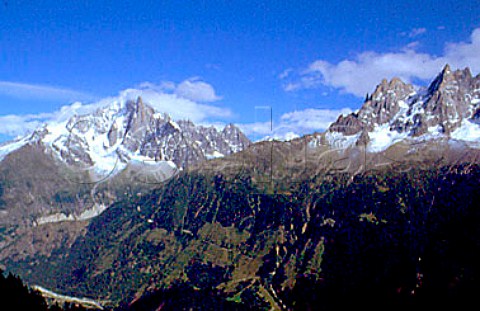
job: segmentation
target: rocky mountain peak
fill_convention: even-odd
[[[221,133],[221,137],[226,141],[231,142],[231,152],[237,152],[242,150],[246,148],[250,143],[249,139],[245,136],[245,135],[238,127],[231,123],[227,125],[224,128]]]
[[[458,70],[452,71],[447,63],[442,71],[434,80],[428,88],[428,95],[429,97],[423,106],[426,117],[419,116],[419,125],[415,131],[415,135],[421,135],[425,133],[428,128],[438,127],[439,131],[448,135],[458,128],[464,120],[473,117],[472,110],[476,103],[475,99],[478,95],[478,89],[474,83],[477,78],[473,78],[470,70],[468,67],[462,70]]]
[[[46,151],[57,156],[67,164],[72,165],[91,168],[100,173],[108,173],[126,166],[131,161],[151,161],[148,163],[164,162],[171,167],[181,168],[198,163],[210,158],[219,157],[243,150],[250,144],[248,138],[236,127],[232,123],[220,131],[213,127],[198,126],[189,121],[175,121],[168,114],[156,111],[140,97],[135,100],[121,98],[113,100],[111,104],[85,115],[75,115],[65,122],[57,124],[50,124],[37,131],[28,139],[24,139],[17,145],[34,144],[41,146]]]
[[[464,87],[470,84],[472,79],[472,75],[469,67],[464,68],[463,70],[459,69],[452,71],[449,65],[447,63],[441,72],[437,76],[430,85],[428,89],[429,93],[433,93],[437,91],[442,91],[447,89],[456,85],[462,86]]]
[[[372,95],[367,97],[361,108],[357,112],[344,116],[340,116],[329,128],[328,133],[340,133],[346,141],[348,136],[357,135],[356,139],[348,141],[358,142],[360,138],[374,146],[371,150],[380,150],[396,141],[410,137],[436,136],[443,135],[449,138],[475,140],[465,127],[469,127],[480,118],[480,74],[473,78],[469,68],[452,71],[448,63],[425,90],[416,91],[412,85],[395,78],[389,81],[385,79],[378,85]],[[480,143],[480,127],[478,133],[478,139]],[[469,130],[477,130],[475,127]]]
[[[358,112],[345,116],[341,115],[337,120],[329,129],[330,132],[338,132],[347,135],[352,135],[358,133],[364,129],[370,132],[377,125],[385,124],[394,116],[398,113],[401,107],[401,102],[405,101],[408,97],[414,93],[414,88],[411,84],[407,84],[398,78],[394,78],[391,80],[383,79],[370,96],[367,95],[366,99],[362,107]]]
[[[149,106],[144,104],[142,98],[139,96],[136,101],[130,100],[127,101],[126,106],[128,122],[127,128],[127,132],[136,132],[141,127],[149,124],[151,120],[154,113],[154,109]]]

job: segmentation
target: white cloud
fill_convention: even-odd
[[[271,129],[271,122],[260,122],[238,125],[247,136],[253,137],[254,140],[261,140],[265,138],[289,139],[317,131],[320,132],[328,128],[330,124],[336,120],[340,114],[348,114],[352,112],[352,110],[348,108],[338,109],[311,109],[298,110],[286,113],[281,116],[279,122],[273,122],[273,129]]]
[[[32,131],[41,126],[41,125],[45,119],[41,118],[40,116],[34,115],[7,115],[5,116],[0,116],[0,134],[2,134],[15,137],[15,136],[19,136],[24,135]]]
[[[144,82],[136,88],[127,89],[120,92],[118,96],[114,97],[108,97],[91,104],[84,104],[77,102],[70,105],[65,105],[58,110],[53,112],[36,114],[20,115],[10,115],[0,116],[0,134],[12,136],[20,136],[25,135],[40,127],[45,123],[62,122],[67,120],[76,114],[79,115],[91,113],[97,109],[104,107],[116,101],[136,100],[140,95],[145,103],[147,103],[159,112],[165,112],[171,115],[175,120],[188,119],[195,123],[200,124],[214,122],[216,118],[227,119],[233,115],[230,109],[197,102],[170,92],[175,89],[170,82],[164,82],[158,85],[147,82]]]
[[[165,112],[171,115],[175,119],[188,119],[195,123],[208,122],[209,119],[214,118],[229,118],[233,115],[230,109],[216,106],[204,103],[200,103],[180,96],[176,94],[167,93],[159,90],[158,88],[151,88],[137,89],[133,88],[125,90],[120,93],[120,96],[126,99],[134,100],[140,96],[142,97],[143,101],[147,103],[159,112]]]
[[[368,51],[360,53],[352,60],[346,59],[336,64],[323,60],[318,60],[311,63],[307,69],[300,72],[297,81],[290,82],[283,87],[287,91],[311,88],[315,88],[321,85],[334,87],[344,92],[353,94],[362,97],[368,92],[373,91],[374,87],[384,78],[398,77],[406,82],[410,82],[414,79],[429,80],[436,76],[446,63],[450,64],[452,68],[459,68],[470,67],[474,73],[478,73],[480,69],[480,27],[472,32],[469,42],[450,43],[446,44],[442,55],[438,56],[415,51],[416,43],[412,44],[397,52],[383,53]]]
[[[418,41],[413,41],[411,42],[406,45],[404,50],[408,51],[409,50],[414,50],[420,46],[420,42]]]
[[[272,133],[271,127],[271,123],[269,122],[253,122],[255,123],[238,124],[237,126],[243,131],[245,135],[256,138],[260,138],[264,136],[271,135]]]
[[[279,74],[278,77],[280,79],[284,79],[288,77],[294,70],[292,68],[288,68],[286,69]]]
[[[414,28],[412,29],[408,32],[405,31],[400,33],[401,36],[406,36],[410,38],[414,38],[419,36],[427,32],[427,29],[423,27],[418,27],[420,28]]]
[[[143,82],[139,84],[136,88],[143,90],[155,90],[158,92],[165,92],[170,93],[174,92],[176,88],[176,84],[174,82],[170,81],[163,81],[159,83],[161,84],[156,84],[149,82]]]
[[[65,105],[58,110],[53,112],[35,114],[17,115],[6,115],[0,116],[0,134],[2,134],[14,137],[27,135],[47,123],[56,122],[54,123],[62,122],[67,120],[76,114],[80,115],[90,113],[102,106],[102,102],[92,104],[84,105],[79,102],[76,102],[70,105]]]
[[[217,96],[213,87],[209,84],[203,81],[198,78],[192,78],[186,80],[182,82],[176,87],[175,92],[178,96],[194,101],[201,102],[210,102],[217,101],[221,99],[221,97]]]
[[[24,99],[51,100],[63,101],[90,100],[95,98],[93,95],[69,89],[42,85],[21,83],[6,81],[0,81],[0,94],[15,98]]]
[[[423,28],[413,28],[408,35],[411,38],[413,38],[423,34],[427,32],[427,29],[422,27]]]
[[[476,28],[472,33],[470,42],[450,43],[446,45],[445,51],[445,55],[443,58],[453,66],[451,67],[464,67],[468,66],[477,74],[480,70],[480,28]]]
[[[207,63],[205,66],[205,68],[212,70],[218,71],[221,70],[221,66],[217,64],[213,63]]]
[[[283,86],[283,88],[286,92],[290,92],[295,91],[299,89],[305,88],[309,88],[306,85],[300,82],[296,82],[298,83],[288,83]]]
[[[197,77],[193,77],[183,81],[178,84],[171,81],[163,81],[159,84],[155,84],[150,82],[143,82],[137,86],[138,89],[147,90],[154,90],[158,92],[169,94],[176,94],[178,97],[190,100],[196,102],[212,102],[217,101],[223,98],[217,95],[213,86]]]

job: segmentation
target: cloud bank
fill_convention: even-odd
[[[177,85],[169,81],[156,84],[145,82],[136,87],[121,91],[118,96],[104,98],[92,103],[85,104],[78,102],[63,106],[59,110],[47,113],[20,115],[8,115],[0,116],[0,133],[13,137],[26,135],[46,123],[57,123],[65,121],[75,115],[81,115],[91,113],[97,109],[104,107],[116,101],[135,100],[140,96],[157,111],[169,113],[174,119],[188,119],[197,124],[213,122],[218,118],[227,119],[233,115],[230,109],[216,105],[209,104],[208,102],[220,100],[211,85],[196,78],[183,81]],[[68,98],[75,95],[86,95],[72,90],[61,89],[45,86],[39,86],[2,81],[0,85],[0,94],[18,98],[39,99],[53,98],[58,99],[63,97]],[[23,90],[26,94],[21,94]]]
[[[442,55],[437,56],[426,53],[420,53],[415,50],[417,44],[413,42],[400,51],[387,53],[380,53],[373,51],[366,51],[356,55],[353,59],[346,59],[336,63],[332,63],[325,60],[317,60],[311,63],[308,68],[301,71],[295,81],[291,81],[283,85],[285,91],[295,91],[301,89],[309,89],[326,86],[335,88],[343,92],[362,97],[368,92],[372,92],[375,86],[384,78],[398,77],[407,82],[411,82],[415,79],[428,81],[437,75],[447,62],[453,68],[459,68],[470,67],[473,73],[478,73],[480,69],[480,27],[472,32],[468,42],[446,43]],[[417,36],[424,33],[427,29],[418,28],[411,31],[410,36]]]

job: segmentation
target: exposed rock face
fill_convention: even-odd
[[[473,117],[473,107],[477,105],[471,101],[480,98],[480,90],[478,86],[480,82],[480,75],[473,79],[469,67],[462,70],[451,71],[447,64],[444,69],[431,84],[428,90],[430,98],[424,103],[425,117],[421,118],[419,129],[416,133],[425,133],[428,127],[439,126],[442,128],[442,132],[449,134],[461,125],[462,120]]]
[[[470,125],[464,121],[478,123],[480,115],[480,74],[473,78],[469,68],[453,71],[446,65],[442,71],[425,90],[416,91],[413,86],[395,78],[390,81],[384,80],[377,87],[372,95],[368,97],[359,111],[346,116],[340,116],[327,131],[331,133],[339,133],[345,136],[349,136],[361,133],[361,137],[368,142],[372,136],[384,135],[389,137],[417,137],[427,135],[443,135],[448,138],[462,139],[460,133],[463,127]]]
[[[346,116],[340,115],[336,122],[330,126],[329,131],[333,132],[337,132],[341,133],[345,135],[353,135],[361,131],[366,126],[360,119],[358,113],[353,113]]]
[[[332,124],[329,130],[342,133],[345,135],[352,135],[357,133],[364,129],[368,131],[373,130],[374,126],[378,124],[383,124],[388,122],[400,111],[400,101],[407,99],[410,96],[414,94],[414,89],[412,85],[403,83],[400,79],[394,78],[389,82],[385,79],[377,86],[374,92],[364,103],[362,107],[357,113],[353,113],[347,116],[340,116],[336,122]]]

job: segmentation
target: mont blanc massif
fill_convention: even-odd
[[[134,99],[120,96],[91,114],[75,116],[63,123],[47,124],[27,136],[0,146],[0,267],[18,276],[31,288],[37,289],[49,304],[68,302],[79,308],[113,310],[340,310],[356,308],[390,310],[462,308],[477,299],[480,288],[480,189],[480,75],[473,76],[468,68],[455,70],[446,65],[427,88],[417,88],[396,78],[382,81],[357,111],[338,117],[325,132],[317,132],[287,141],[268,139],[252,143],[233,123],[221,129],[196,125],[187,120],[174,120],[167,114],[155,110],[140,97]]]

